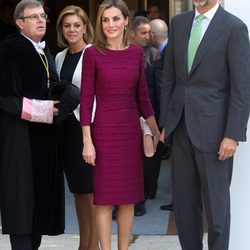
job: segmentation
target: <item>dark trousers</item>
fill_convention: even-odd
[[[144,187],[145,199],[146,199],[150,192],[154,191],[155,187],[156,189],[158,188],[154,186],[157,185],[157,182],[160,170],[162,156],[164,145],[162,142],[159,142],[157,146],[156,152],[155,152],[154,156],[150,157],[146,157],[145,154],[143,159],[144,171]]]
[[[38,250],[40,246],[41,242],[42,236],[38,234],[34,234],[30,235],[10,235],[10,239],[11,247],[12,250]]]
[[[202,152],[193,146],[188,135],[184,119],[183,117],[173,133],[172,152],[171,150],[172,169],[171,173],[172,177],[174,210],[175,212],[178,235],[183,250],[202,250],[203,226],[203,203],[204,201],[208,224],[208,245],[210,250],[228,250],[230,223],[230,193],[229,191],[232,173],[233,158],[223,161],[218,161],[218,153],[208,153]]]
[[[161,160],[164,144],[161,142],[158,143],[157,149],[154,155],[155,156],[149,157],[143,156],[143,161],[144,181],[144,201],[135,204],[137,205],[144,204],[146,201],[150,192],[153,190],[153,185],[155,176],[156,175],[158,170],[158,175],[159,175]]]

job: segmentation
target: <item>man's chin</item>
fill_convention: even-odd
[[[41,33],[37,34],[37,36],[43,38],[41,37],[45,36],[45,32],[39,32]]]
[[[196,8],[200,8],[206,6],[207,5],[207,1],[203,1],[201,2],[197,1],[196,3],[196,1],[193,3]]]

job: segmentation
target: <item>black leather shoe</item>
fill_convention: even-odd
[[[134,216],[144,216],[142,215],[146,214],[145,204],[143,203],[137,203],[139,204],[135,204],[134,211]]]
[[[173,205],[173,203],[170,204],[166,205],[164,205],[160,206],[160,209],[163,210],[173,211],[174,210]]]

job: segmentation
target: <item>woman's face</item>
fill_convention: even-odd
[[[76,15],[67,15],[63,18],[62,25],[62,30],[64,38],[65,38],[69,45],[74,44],[76,44],[83,41],[83,34],[85,34],[86,30],[86,26],[82,21],[80,17]]]
[[[107,9],[103,12],[102,19],[102,28],[107,40],[111,40],[119,38],[123,38],[125,25],[126,27],[128,23],[128,18],[124,19],[121,10],[115,7],[112,7]]]

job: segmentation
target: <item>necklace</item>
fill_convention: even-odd
[[[47,87],[49,88],[50,83],[50,79],[49,66],[47,57],[46,57],[45,53],[43,53],[44,57],[45,58],[43,58],[41,54],[39,53],[38,53],[41,60],[45,68],[47,75]],[[43,59],[46,58],[45,59],[45,60]]]

